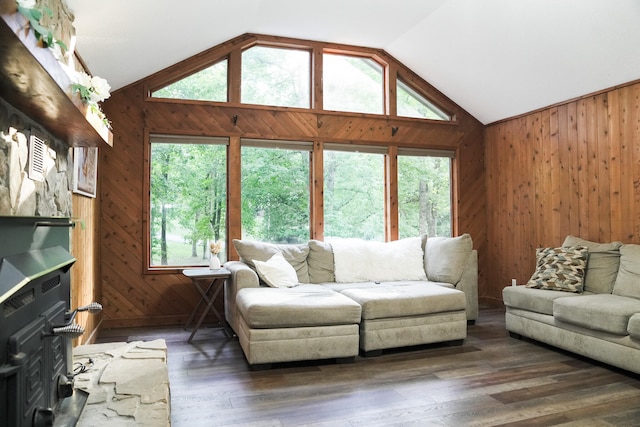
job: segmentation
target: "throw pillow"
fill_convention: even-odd
[[[640,299],[640,245],[634,244],[623,244],[620,249],[621,256],[620,261],[620,266],[619,270],[612,293],[615,295],[630,297]]]
[[[538,248],[536,251],[536,269],[526,286],[532,288],[562,291],[580,293],[583,291],[583,282],[588,256],[588,248],[583,246],[575,246],[571,247],[549,248]]]
[[[299,283],[309,283],[309,277],[307,259],[309,248],[308,244],[277,244],[255,241],[234,239],[232,242],[240,257],[240,260],[255,269],[254,260],[265,261],[271,258],[274,254],[280,252],[284,257],[294,268],[297,274]]]
[[[470,234],[465,234],[455,237],[431,237],[427,239],[425,247],[424,262],[427,276],[430,281],[441,282],[453,284],[457,284],[460,280],[473,248],[473,244]]]
[[[297,275],[293,266],[286,261],[282,253],[278,252],[271,257],[267,262],[255,260],[254,261],[258,274],[262,280],[270,286],[275,288],[284,287],[292,287],[298,285]]]
[[[426,279],[423,262],[423,254],[420,237],[414,237],[388,242],[367,241],[359,239],[335,239],[330,242],[333,249],[335,268],[335,281],[339,283],[352,283],[377,281],[422,280]]]
[[[570,235],[566,237],[562,247],[580,246],[584,246],[588,248],[589,255],[584,278],[584,291],[596,293],[611,293],[615,283],[618,272],[620,261],[620,252],[621,242],[599,243],[586,240]]]

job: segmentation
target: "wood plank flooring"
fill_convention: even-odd
[[[262,427],[301,426],[319,427],[438,426],[640,426],[640,376],[616,369],[532,341],[511,339],[504,327],[504,309],[482,306],[477,324],[469,326],[468,337],[462,346],[431,345],[383,352],[383,356],[371,358],[358,357],[353,364],[336,364],[330,361],[275,365],[270,371],[249,371],[237,340],[226,338],[220,328],[200,329],[191,344],[186,342],[190,332],[177,328],[119,329],[101,332],[99,342],[165,339],[167,343],[173,427],[226,426]]]

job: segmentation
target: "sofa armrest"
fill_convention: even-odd
[[[256,288],[260,286],[257,273],[250,267],[246,264],[240,261],[230,261],[225,263],[224,267],[231,272],[230,278],[225,281],[224,294],[224,298],[225,318],[233,330],[237,333],[237,325],[236,294],[240,289],[253,287]]]
[[[458,289],[464,292],[466,296],[467,305],[466,312],[468,321],[475,321],[478,317],[478,259],[477,250],[472,250],[468,258],[459,282],[454,286]]]

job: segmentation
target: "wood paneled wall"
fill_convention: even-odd
[[[437,101],[454,109],[457,121],[450,123],[442,123],[385,116],[334,113],[315,109],[272,108],[242,105],[236,101],[239,97],[237,78],[232,74],[239,64],[239,48],[264,39],[271,43],[297,43],[301,41],[246,34],[113,93],[104,105],[105,114],[112,120],[114,139],[113,149],[101,150],[101,237],[101,268],[102,300],[104,304],[104,328],[184,323],[198,298],[189,281],[178,272],[145,274],[145,257],[144,236],[146,225],[144,199],[150,189],[144,187],[145,165],[145,136],[149,133],[163,133],[216,136],[228,136],[231,142],[229,152],[230,177],[240,177],[237,170],[240,138],[297,139],[313,142],[317,148],[324,142],[380,144],[457,150],[454,171],[455,205],[454,234],[470,233],[482,259],[484,255],[486,214],[485,199],[483,127],[478,121],[384,52],[376,50],[375,54],[389,63],[409,82],[420,87]],[[197,69],[224,55],[230,55],[230,103],[220,103],[153,99],[147,97],[148,90]],[[229,214],[229,238],[239,237],[240,228],[237,215]],[[239,205],[236,191],[230,189],[229,209]],[[313,41],[314,56],[319,56],[321,45]],[[332,45],[332,48],[353,50],[353,47]],[[399,127],[396,135],[392,136],[391,127]],[[231,118],[239,116],[235,126]],[[481,270],[481,287],[484,274]]]
[[[488,209],[486,283],[481,296],[501,302],[501,290],[515,278],[521,283],[526,282],[532,274],[535,264],[535,251],[537,247],[560,246],[569,234],[593,241],[606,242],[617,240],[626,243],[640,243],[640,114],[640,82],[628,85],[541,110],[487,127],[485,137],[486,148],[487,204]]]
[[[74,309],[95,302],[102,303],[101,290],[99,243],[100,233],[99,200],[74,194],[72,198],[74,219],[77,225],[71,230],[71,254],[77,259],[71,269],[71,308]],[[103,314],[92,315],[86,312],[77,313],[76,322],[84,327],[86,333],[74,340],[74,346],[94,341]]]

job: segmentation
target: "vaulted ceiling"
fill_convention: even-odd
[[[93,74],[106,78],[114,91],[200,52],[244,33],[264,34],[384,49],[481,121],[486,124],[631,81],[640,79],[640,0],[329,0],[315,1],[287,0],[116,0],[101,1],[66,0],[75,17],[78,50]]]

